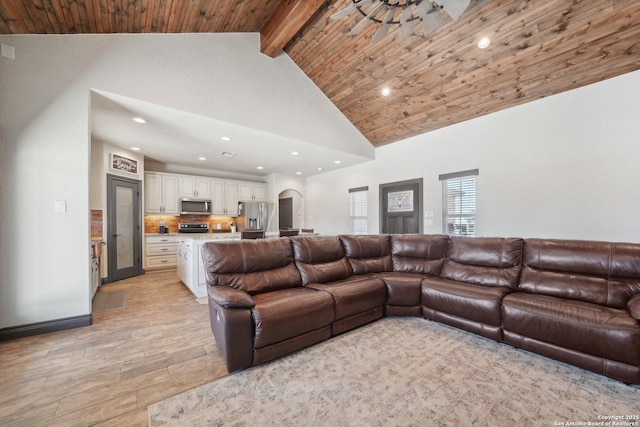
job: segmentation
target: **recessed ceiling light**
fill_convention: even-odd
[[[340,164],[341,162],[341,160],[336,160],[335,159],[334,164]]]
[[[139,151],[142,149],[138,147],[131,147],[130,146],[131,150],[138,151]]]
[[[299,152],[295,151],[291,152],[291,156],[292,155],[296,156],[299,155]]]
[[[490,38],[486,37],[481,37],[483,38],[480,38],[477,44],[478,48],[483,49],[487,48],[490,44]]]
[[[230,137],[226,136],[222,136],[220,139],[224,141],[230,141],[233,139]]]
[[[299,171],[295,173],[298,175],[302,175],[302,172]]]
[[[385,87],[381,89],[381,92],[382,96],[386,96],[385,97],[390,95],[390,89],[389,87]]]
[[[133,117],[135,118],[131,119],[137,123],[141,123],[142,124],[146,123],[146,120],[140,117]]]
[[[322,171],[325,170],[321,167],[318,167],[317,169],[318,171]]]
[[[263,170],[265,168],[262,166],[257,166],[258,171],[259,170]]]
[[[234,157],[236,154],[237,153],[227,152],[226,151],[221,153],[222,156],[230,157]]]
[[[204,157],[198,157],[198,159],[202,161],[206,160],[206,158]]]

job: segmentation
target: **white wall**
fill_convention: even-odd
[[[259,34],[111,34],[107,35],[1,35],[0,41],[15,47],[15,59],[0,57],[0,257],[0,329],[4,328],[89,314],[91,310],[89,261],[90,237],[89,211],[95,201],[90,196],[90,93],[93,88],[269,132],[318,144],[331,143],[333,147],[370,157],[374,150],[297,66],[285,54],[273,59],[259,53]],[[54,201],[65,201],[68,209],[63,213],[54,212]]]
[[[425,234],[442,232],[442,211],[440,174],[478,168],[477,195],[477,235],[586,239],[640,242],[640,170],[638,166],[640,125],[640,71],[452,126],[378,148],[375,161],[307,178],[307,223],[321,233],[334,234],[349,232],[348,188],[369,186],[369,233],[378,233],[378,185],[385,183],[423,177],[424,181],[424,211],[435,211],[435,225],[424,229]]]

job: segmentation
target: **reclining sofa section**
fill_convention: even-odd
[[[209,242],[202,246],[207,278],[211,327],[218,346],[231,372],[269,361],[385,316],[421,316],[630,383],[640,384],[640,244],[509,238],[471,238],[440,235],[343,235],[339,236],[308,236],[224,242]]]

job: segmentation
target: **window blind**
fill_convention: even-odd
[[[476,175],[478,175],[478,170],[473,170],[440,176],[443,183],[443,232],[449,235],[474,236],[476,226],[475,222],[476,214]]]
[[[360,187],[360,188],[349,189],[350,201],[350,228],[352,234],[367,234],[368,230],[368,187]]]

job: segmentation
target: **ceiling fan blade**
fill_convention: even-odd
[[[424,1],[417,5],[417,7],[421,18],[421,22],[423,29],[423,35],[426,36],[444,24],[444,18],[438,10],[437,8],[427,6],[427,2]]]
[[[360,2],[354,3],[346,8],[332,15],[331,14],[331,19],[337,20],[342,18],[346,16],[353,11],[360,7],[369,3],[371,3],[376,0],[361,0]]]
[[[391,8],[387,14],[380,27],[372,39],[372,43],[375,43],[379,41],[387,35],[390,27],[390,22],[392,21],[395,14],[396,8]]]
[[[414,24],[411,20],[413,14],[410,6],[408,6],[403,9],[401,17],[401,23],[399,31],[396,40],[400,42],[404,41],[413,31]]]
[[[456,20],[462,15],[469,5],[471,0],[437,0],[437,3],[442,6],[443,10],[454,20]]]
[[[355,25],[349,34],[352,36],[358,34],[371,23],[373,22],[371,19],[380,8],[386,4],[381,2],[380,2],[369,14]]]

